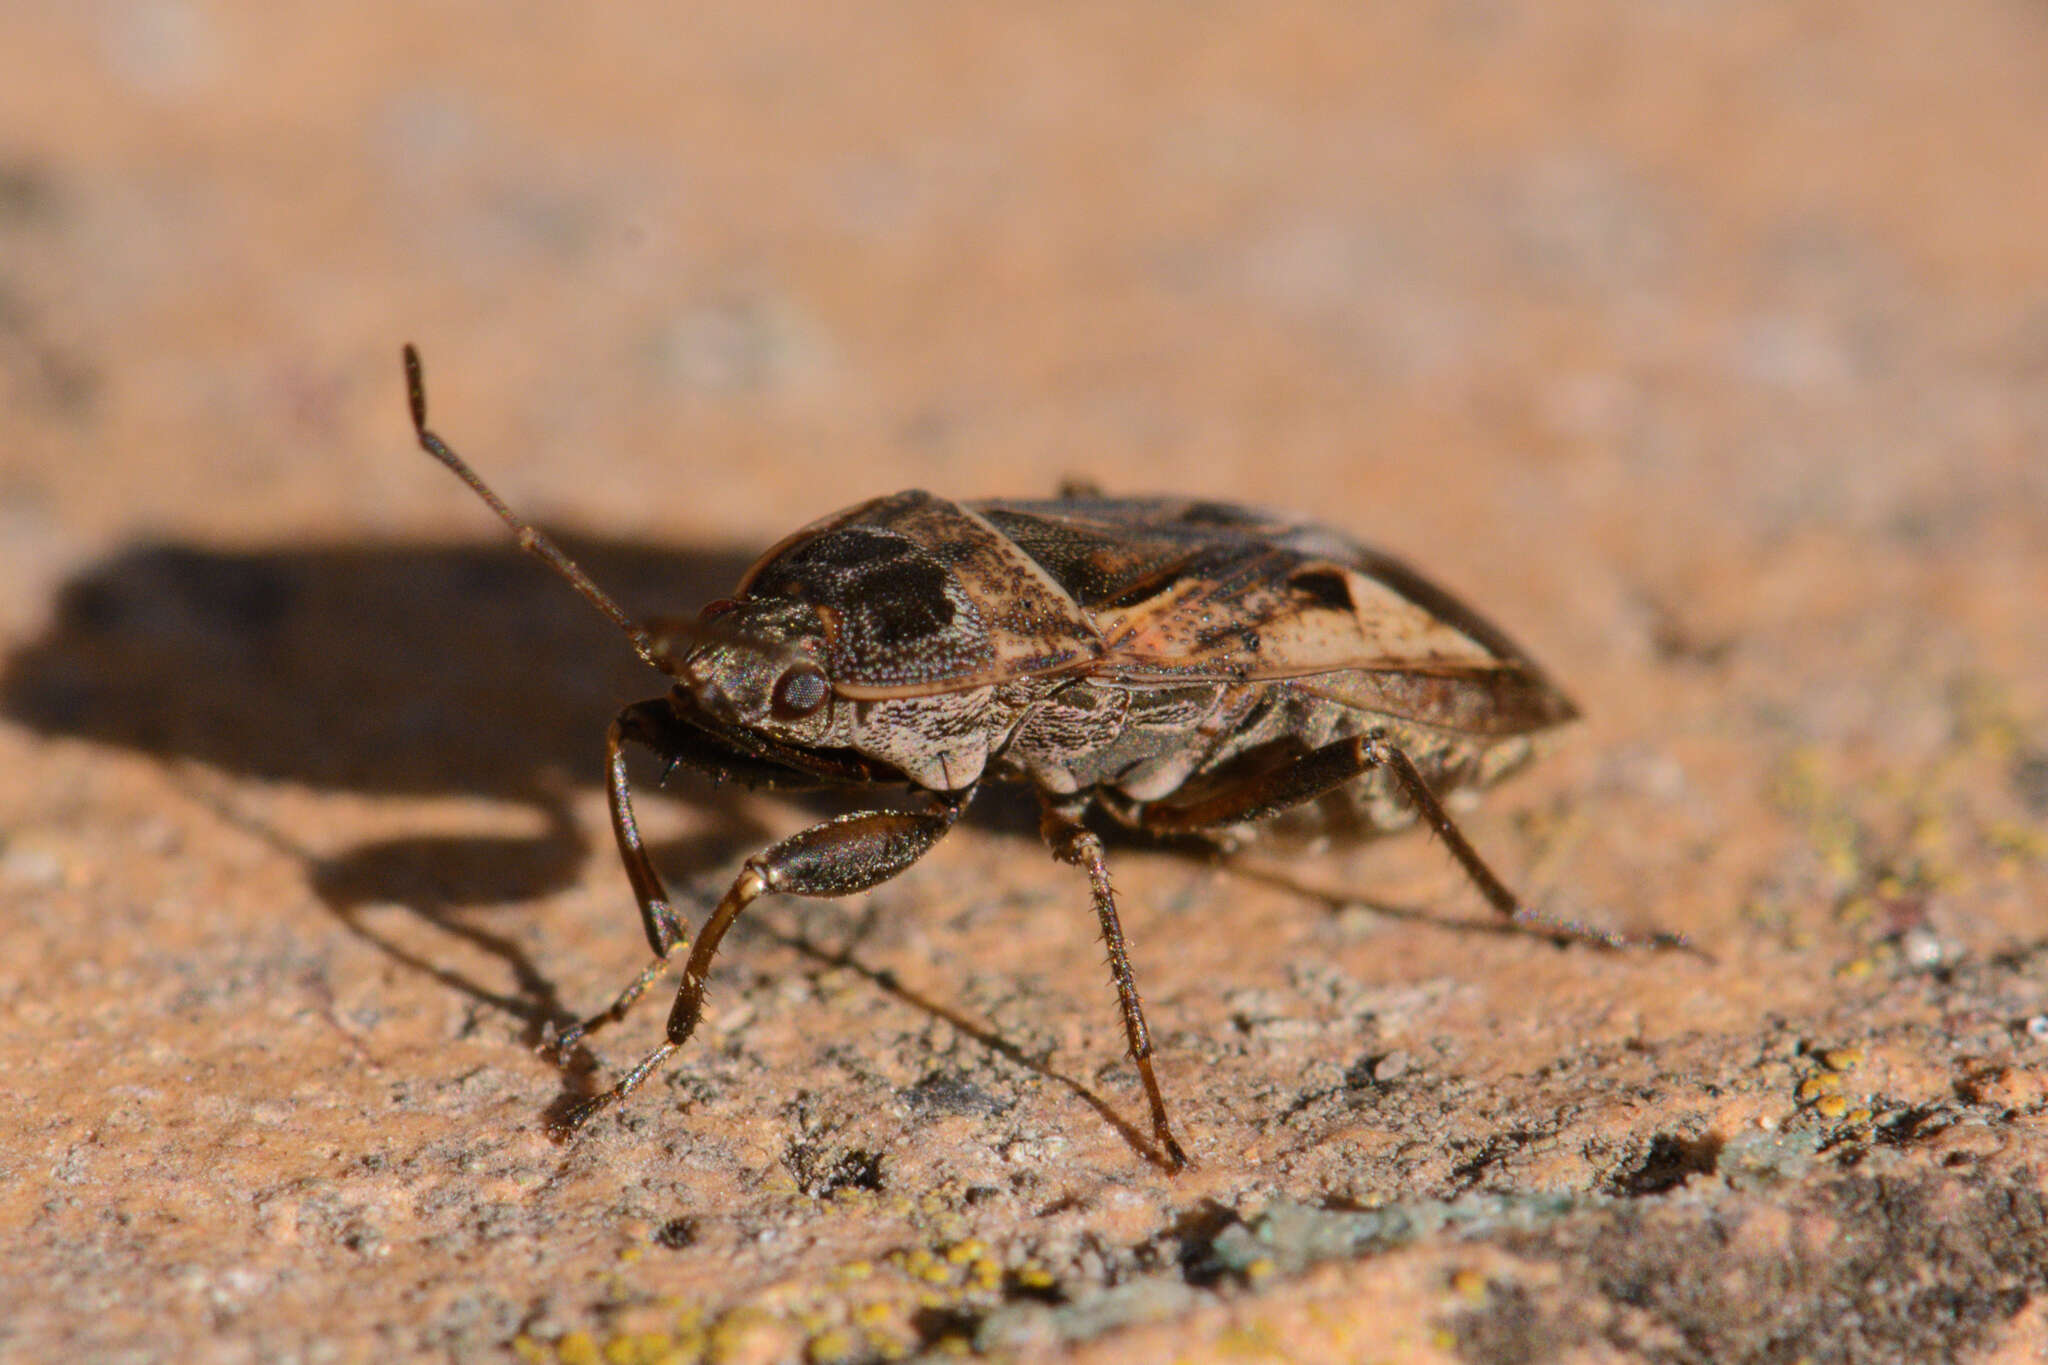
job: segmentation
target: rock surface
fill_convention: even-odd
[[[870,1360],[965,1349],[1011,1360],[1876,1361],[2035,1359],[2048,1350],[2048,231],[2048,14],[2037,5],[1621,4],[1214,7],[268,6],[238,0],[15,6],[0,23],[0,1115],[0,1357],[23,1360]],[[426,352],[438,427],[638,611],[692,611],[781,533],[879,490],[1036,495],[1065,477],[1306,510],[1419,563],[1530,644],[1588,716],[1540,765],[1460,816],[1477,844],[1537,903],[1622,930],[1680,929],[1704,952],[1563,950],[1502,932],[1425,837],[1227,867],[1126,841],[1111,852],[1166,1089],[1201,1169],[1172,1178],[1153,1165],[1082,879],[1044,856],[1026,804],[994,799],[909,876],[845,903],[763,902],[726,942],[703,1034],[620,1114],[557,1146],[543,1118],[653,1045],[663,1006],[647,1006],[566,1077],[535,1051],[549,1030],[604,1003],[645,958],[598,787],[603,727],[618,705],[659,690],[601,619],[508,546],[485,510],[410,444],[396,357],[407,339]],[[694,912],[807,806],[678,781],[642,805],[661,860]]]

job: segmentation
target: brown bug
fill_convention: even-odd
[[[1128,1038],[1164,1163],[1180,1170],[1189,1160],[1172,1132],[1099,838],[1082,823],[1091,806],[1142,832],[1224,839],[1283,812],[1297,825],[1356,835],[1426,821],[1498,913],[1553,939],[1615,946],[1626,939],[1528,912],[1458,831],[1437,793],[1490,784],[1529,761],[1536,736],[1575,717],[1575,707],[1508,636],[1411,569],[1334,531],[1210,501],[1068,494],[1052,500],[955,503],[916,490],[876,499],[818,521],[776,544],[695,622],[636,622],[547,537],[515,514],[428,426],[418,352],[403,351],[412,419],[420,445],[473,488],[533,552],[627,633],[638,655],[673,681],[666,695],[624,708],[606,738],[610,819],[655,957],[606,1011],[562,1034],[559,1052],[627,1012],[688,940],[635,826],[623,751],[630,740],[669,762],[758,786],[907,786],[928,798],[928,809],[868,811],[827,819],[749,858],[690,949],[663,1043],[605,1092],[572,1109],[557,1127],[564,1135],[633,1091],[690,1037],[701,1015],[706,975],[723,935],[748,904],[770,892],[829,898],[868,889],[908,869],[955,824],[982,781],[1024,781],[1039,793],[1042,833],[1055,857],[1087,871]]]

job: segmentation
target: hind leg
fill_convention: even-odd
[[[1583,942],[1610,949],[1636,945],[1686,947],[1684,938],[1666,933],[1640,938],[1545,915],[1524,905],[1487,864],[1448,813],[1408,754],[1374,731],[1329,743],[1276,770],[1259,774],[1189,805],[1150,803],[1136,812],[1139,827],[1158,834],[1194,834],[1262,819],[1321,796],[1374,769],[1385,769],[1403,796],[1438,837],[1495,911],[1511,922],[1558,943]]]

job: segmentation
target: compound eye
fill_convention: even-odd
[[[822,672],[815,665],[799,664],[783,673],[774,685],[771,697],[772,711],[777,718],[787,720],[801,719],[817,712],[827,699],[830,689]]]

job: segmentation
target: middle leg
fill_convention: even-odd
[[[1087,871],[1126,1030],[1130,1054],[1137,1068],[1151,1113],[1155,1137],[1171,1170],[1177,1172],[1193,1165],[1171,1131],[1164,1100],[1152,1063],[1153,1047],[1126,949],[1100,838],[1081,823],[1076,812],[1057,805],[1052,799],[1041,794],[1041,832],[1056,858]]]

